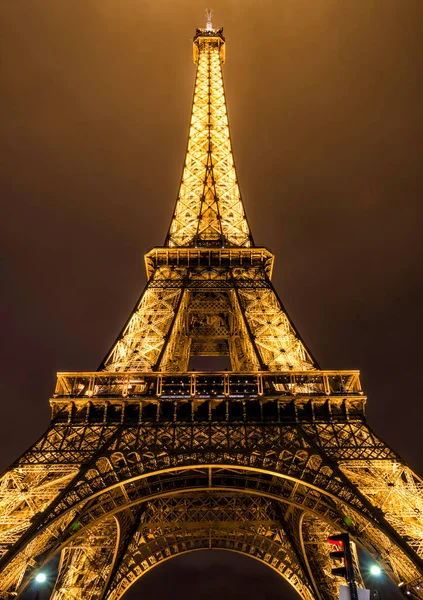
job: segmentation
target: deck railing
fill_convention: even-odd
[[[219,372],[198,372],[194,371],[182,373],[136,372],[93,372],[59,373],[53,398],[106,398],[121,398],[134,399],[148,396],[159,398],[237,398],[260,397],[266,395],[286,397],[305,396],[318,396],[322,397],[363,395],[360,383],[359,371],[313,371],[270,372],[266,371],[241,373],[223,371]]]

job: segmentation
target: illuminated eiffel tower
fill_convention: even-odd
[[[365,400],[357,371],[322,371],[287,315],[271,283],[273,255],[266,247],[255,246],[241,198],[231,147],[221,66],[226,56],[223,30],[213,28],[209,13],[206,27],[195,32],[193,47],[197,70],[187,153],[176,205],[164,246],[154,248],[145,255],[148,282],[131,316],[96,373],[59,373],[51,403],[53,420],[44,435],[2,476],[0,491],[0,598],[18,598],[40,569],[60,555],[57,578],[51,599],[118,600],[138,578],[167,559],[193,550],[220,549],[236,551],[265,563],[286,579],[303,599],[336,599],[340,581],[332,576],[327,536],[341,531],[350,533],[358,581],[361,577],[357,549],[361,545],[396,583],[420,599],[423,568],[423,482],[365,423]],[[190,371],[191,357],[227,356],[228,371]]]

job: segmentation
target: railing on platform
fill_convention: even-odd
[[[134,372],[96,372],[58,373],[56,386],[53,398],[63,398],[98,399],[116,398],[135,399],[145,397],[151,397],[167,399],[190,398],[204,399],[209,398],[255,398],[263,396],[285,397],[290,398],[308,396],[326,397],[341,396],[346,397],[363,395],[360,383],[359,371],[312,371],[269,372],[265,371],[244,373],[226,372],[202,372],[168,373],[150,372],[146,373]]]

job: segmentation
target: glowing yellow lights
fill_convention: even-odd
[[[50,575],[40,571],[54,556],[61,555],[51,599],[119,600],[134,581],[161,562],[185,552],[212,548],[234,550],[262,561],[290,582],[303,600],[338,597],[338,584],[332,576],[326,538],[346,529],[373,558],[366,571],[376,579],[381,572],[395,581],[404,594],[423,599],[421,571],[423,556],[423,481],[369,429],[365,419],[365,402],[358,371],[322,371],[307,350],[272,286],[273,253],[254,245],[241,200],[231,146],[222,75],[225,43],[221,29],[214,29],[208,11],[206,28],[195,31],[194,60],[198,64],[188,146],[178,198],[165,246],[152,248],[145,256],[148,281],[141,298],[98,372],[59,373],[52,404],[52,421],[46,433],[0,478],[0,599],[19,598],[27,585],[50,584]],[[231,368],[203,372],[190,358],[228,357]],[[351,544],[353,565],[360,566],[355,543]]]
[[[166,248],[153,250],[145,258],[150,281],[134,313],[102,366],[110,371],[135,370],[145,371],[158,370],[185,371],[188,367],[189,350],[188,327],[184,313],[192,307],[193,297],[184,289],[187,279],[205,280],[239,278],[239,291],[224,292],[204,300],[204,306],[221,314],[229,300],[231,310],[229,351],[233,368],[239,370],[259,369],[264,366],[272,370],[301,370],[317,368],[284,311],[273,289],[266,282],[266,276],[270,276],[273,257],[266,249],[254,247],[241,199],[231,145],[221,65],[224,57],[223,49],[225,44],[222,31],[210,29],[197,30],[194,43],[197,70],[188,145],[178,198],[166,242]],[[212,354],[217,347],[210,342],[196,352]],[[204,268],[211,265],[222,269],[213,272]],[[259,255],[262,262],[256,267]],[[260,279],[261,285],[252,284]]]
[[[169,231],[167,243],[171,246],[185,246],[212,243],[222,246],[250,246],[252,240],[242,204],[232,152],[228,122],[221,65],[223,39],[219,37],[200,37],[193,43],[198,50],[198,64],[187,153],[177,202]]]

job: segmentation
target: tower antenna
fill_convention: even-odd
[[[206,25],[206,31],[211,31],[213,30],[212,21],[213,10],[211,9],[206,9],[207,22]]]

